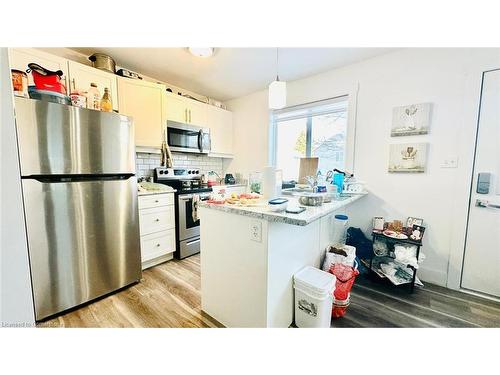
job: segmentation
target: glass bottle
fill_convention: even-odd
[[[87,108],[88,108],[96,110],[100,110],[100,93],[98,89],[97,88],[97,84],[93,83],[91,83],[90,88],[87,93]]]
[[[106,88],[105,87],[103,96],[100,102],[101,111],[108,112],[112,112],[112,103],[108,88]]]

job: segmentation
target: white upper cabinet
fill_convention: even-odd
[[[167,111],[167,120],[204,127],[207,127],[207,105],[192,99],[186,98],[176,94],[170,93],[166,93]]]
[[[182,123],[188,123],[188,116],[187,107],[185,102],[185,98],[179,95],[166,92],[166,112],[168,120],[177,122]]]
[[[202,127],[207,127],[207,109],[208,105],[205,104],[192,99],[186,99],[186,103],[188,114],[188,123],[194,125]]]
[[[64,73],[61,81],[69,91],[67,78],[68,74],[68,60],[33,48],[11,48],[9,51],[9,57],[11,69],[15,69],[23,71],[26,71],[29,63],[36,63],[47,69],[55,71],[60,70]],[[28,74],[28,85],[34,85],[33,79],[31,74]]]
[[[210,128],[211,142],[211,149],[210,156],[227,157],[233,157],[233,119],[232,112],[213,106],[208,105],[207,107],[208,127]]]
[[[118,98],[120,113],[133,117],[134,122],[136,146],[143,147],[147,147],[160,148],[163,138],[163,134],[166,124],[166,107],[165,103],[166,89],[165,85],[145,81],[126,78],[118,78]]]
[[[91,67],[86,65],[71,61],[68,61],[69,69],[69,81],[70,86],[69,88],[70,92],[76,89],[77,90],[87,91],[90,87],[90,83],[95,83],[102,97],[105,88],[109,88],[113,107],[114,110],[119,110],[118,96],[117,91],[117,76],[111,73]]]

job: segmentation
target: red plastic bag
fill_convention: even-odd
[[[357,264],[355,268],[341,263],[337,263],[330,266],[329,272],[336,276],[336,283],[334,293],[334,299],[343,301],[348,299],[348,298],[356,277],[359,273],[357,269]]]

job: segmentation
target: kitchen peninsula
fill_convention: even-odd
[[[320,267],[325,247],[331,242],[334,216],[340,213],[346,214],[347,206],[362,197],[358,195],[326,203],[319,207],[308,207],[306,211],[296,214],[270,212],[268,206],[250,207],[237,207],[228,205],[204,204],[200,205],[201,233],[201,270],[202,310],[227,327],[288,327],[293,321],[293,275],[304,266],[310,265]]]

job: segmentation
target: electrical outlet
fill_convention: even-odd
[[[441,168],[457,168],[458,166],[458,157],[455,157],[451,156],[453,157],[448,157],[443,160],[441,166]]]
[[[262,240],[262,225],[260,221],[253,221],[251,222],[250,231],[250,239],[257,242],[261,242]]]

